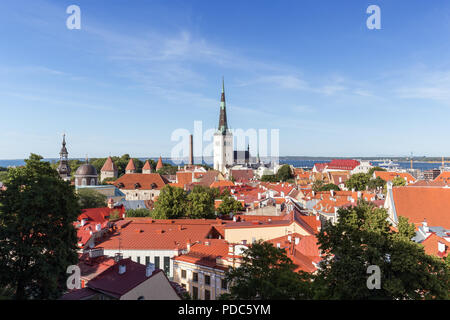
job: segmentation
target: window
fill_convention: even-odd
[[[165,256],[164,259],[164,273],[165,271],[166,275],[169,275],[170,273],[170,257]]]
[[[194,272],[193,275],[193,282],[198,282],[198,273]]]
[[[187,284],[183,283],[181,284],[182,288],[186,289],[186,285]]]
[[[192,288],[192,295],[193,299],[198,299],[198,288],[194,286]]]
[[[227,289],[227,283],[225,279],[221,279],[221,288],[225,290]]]
[[[209,275],[205,275],[205,285],[210,285],[210,276]]]
[[[160,269],[160,257],[158,256],[159,257],[154,257],[155,270],[156,269]]]
[[[150,258],[151,257],[147,256],[145,258],[145,263],[147,266],[150,262]]]
[[[186,274],[186,270],[181,270],[181,277],[184,279],[186,279],[187,275]]]
[[[204,300],[211,300],[210,293],[210,291],[209,290],[205,290],[204,293]]]
[[[137,263],[141,264],[140,263],[140,257],[137,257]]]

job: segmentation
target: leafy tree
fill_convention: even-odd
[[[218,213],[222,215],[227,215],[231,213],[233,213],[240,212],[244,210],[242,203],[236,200],[231,196],[224,196],[221,203],[218,208]]]
[[[187,195],[185,191],[181,188],[180,188],[167,185],[162,188],[159,195],[154,207],[153,214],[154,218],[159,219],[173,219],[182,217],[186,216],[187,210]]]
[[[209,192],[191,192],[187,197],[188,202],[187,215],[190,218],[204,218],[206,219],[211,218],[215,218],[214,199]]]
[[[78,188],[77,192],[79,199],[81,209],[95,208],[99,208],[107,206],[106,205],[107,197],[104,195],[95,190],[87,188]]]
[[[129,217],[152,217],[152,211],[148,209],[144,208],[139,208],[137,209],[130,209],[126,211],[126,216]]]
[[[109,185],[108,181],[109,182],[113,182],[117,180],[117,178],[111,177],[107,177],[109,178],[105,178],[101,183],[103,185]]]
[[[371,178],[372,177],[374,172],[377,171],[387,171],[387,170],[378,166],[376,166],[371,168],[370,168],[368,172],[368,174]]]
[[[323,180],[315,180],[312,186],[312,190],[316,192],[320,191],[320,190],[325,184]]]
[[[448,299],[450,290],[449,278],[449,269],[442,260],[428,255],[424,252],[423,246],[410,240],[415,230],[414,225],[408,223],[406,219],[400,219],[397,233],[392,229],[390,223],[386,220],[388,215],[385,209],[376,207],[370,203],[360,201],[357,206],[350,208],[342,208],[338,211],[339,219],[335,226],[327,222],[318,235],[318,239],[321,250],[326,254],[313,283],[314,291],[314,298],[321,299]],[[370,265],[379,266],[381,273],[381,288],[370,290],[367,285],[368,277],[367,270]]]
[[[178,168],[179,167],[175,166],[165,163],[163,163],[163,168],[157,170],[157,174],[158,173],[162,175],[175,175],[178,170]]]
[[[230,268],[226,273],[226,281],[230,284],[229,289],[230,293],[222,296],[221,299],[245,300],[306,299],[311,297],[311,293],[310,276],[303,272],[298,273],[294,271],[295,267],[291,259],[287,257],[286,252],[282,249],[274,247],[271,243],[260,241],[252,244],[249,248],[244,251],[241,265],[236,268]]]
[[[346,182],[345,184],[348,189],[355,189],[356,191],[360,191],[365,190],[370,180],[370,178],[367,174],[363,173],[356,173],[358,174],[353,174]]]
[[[276,177],[278,181],[286,181],[293,178],[294,176],[291,169],[290,165],[286,164],[284,164],[279,168],[277,172]]]
[[[399,177],[395,177],[392,181],[393,186],[404,186],[406,185],[406,181],[403,178]]]
[[[371,179],[367,184],[367,185],[370,190],[374,190],[379,188],[383,188],[385,186],[386,182],[387,181],[385,181],[379,177],[375,178],[377,179]]]
[[[261,180],[263,182],[275,182],[279,181],[276,175],[262,175]]]
[[[336,185],[332,183],[331,183],[323,185],[319,189],[318,187],[318,191],[329,191],[331,190],[338,191],[340,190],[339,186]]]
[[[25,166],[9,169],[6,183],[7,191],[0,191],[0,286],[4,288],[12,288],[15,299],[56,299],[64,292],[67,277],[66,270],[68,266],[77,263],[77,236],[73,223],[81,212],[73,186],[61,179],[58,174],[51,166],[49,162],[42,161],[42,156],[31,154]]]
[[[6,180],[8,176],[8,172],[6,171],[0,171],[0,182],[6,182]]]

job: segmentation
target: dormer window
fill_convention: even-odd
[[[121,181],[118,185],[119,188],[123,188],[124,186],[124,185]]]
[[[142,186],[138,183],[135,183],[134,187],[136,188],[134,189],[137,189],[141,187]]]
[[[157,188],[157,187],[156,183],[152,183],[151,185],[151,189],[153,189]]]

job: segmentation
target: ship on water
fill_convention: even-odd
[[[386,159],[382,161],[384,162],[378,164],[378,166],[382,168],[387,170],[388,171],[400,171],[400,165],[392,160],[390,159]]]

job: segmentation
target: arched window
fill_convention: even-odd
[[[83,178],[82,181],[82,185],[85,186],[86,186],[87,183],[86,178]]]
[[[96,183],[95,182],[95,178],[92,178],[90,184],[91,185],[95,185]]]

